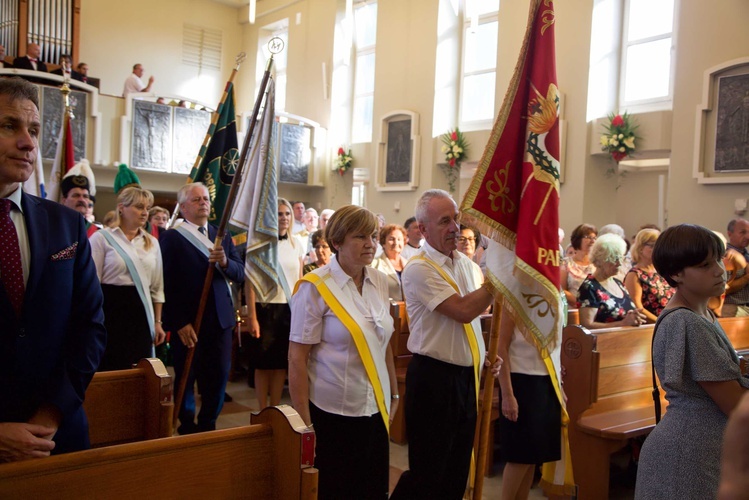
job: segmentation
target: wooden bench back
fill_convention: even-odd
[[[396,368],[406,367],[412,356],[412,354],[408,349],[407,345],[410,333],[407,316],[405,302],[401,301],[391,301],[390,313],[394,321],[394,331],[390,341],[390,345],[392,349]]]
[[[99,447],[171,436],[173,407],[171,387],[171,377],[161,361],[155,358],[148,358],[140,361],[135,369],[100,372],[95,374],[86,392],[84,406],[89,422],[89,432],[92,447]]]
[[[94,498],[121,499],[142,497],[189,498],[316,499],[317,470],[305,465],[305,440],[310,438],[300,417],[289,406],[268,408],[252,418],[254,425],[203,433],[114,446],[61,455],[43,459],[4,464],[0,464],[0,498],[44,498],[69,499]],[[314,446],[308,446],[310,458]]]
[[[580,325],[579,309],[568,309],[567,320],[567,325]]]

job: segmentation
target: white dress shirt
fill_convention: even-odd
[[[128,93],[138,93],[147,87],[139,77],[132,72],[126,79],[124,85],[123,93],[123,97],[127,97]]]
[[[401,253],[401,256],[405,258],[407,261],[411,259],[410,258],[419,253],[419,252],[423,246],[423,244],[422,244],[417,248],[412,246],[407,243],[406,243]]]
[[[302,266],[301,261],[305,254],[305,248],[301,239],[295,235],[289,235],[288,239],[279,240],[277,250],[278,257],[280,266],[283,271],[290,290],[293,294],[294,287],[296,283],[302,275]],[[289,302],[279,282],[276,295],[270,299],[267,303],[283,304]]]
[[[435,311],[440,304],[457,292],[427,261],[419,259],[411,259],[402,273],[402,284],[409,320],[410,333],[407,346],[409,351],[460,366],[473,366],[473,360],[463,324]],[[439,265],[457,284],[461,297],[477,289],[482,285],[475,280],[474,263],[460,252],[454,251],[452,259],[437,251],[425,242],[421,250],[424,255]],[[480,367],[484,364],[485,346],[481,332],[480,318],[476,316],[471,323],[476,333],[480,358]]]
[[[96,232],[90,238],[93,259],[97,270],[97,274],[101,283],[118,286],[135,286],[125,262],[119,254],[107,241],[101,231],[108,231],[118,242],[124,248],[130,247],[139,258],[141,266],[148,275],[150,283],[150,295],[153,303],[164,303],[163,266],[159,243],[155,238],[141,229],[136,237],[131,242],[120,228],[106,228]],[[150,239],[151,245],[149,249],[145,249],[146,239]]]
[[[325,303],[314,285],[303,281],[293,299],[291,305],[292,314],[290,340],[302,344],[313,344],[308,361],[308,371],[310,383],[310,401],[325,412],[348,416],[370,416],[379,412],[372,387],[351,334]],[[385,357],[389,340],[394,330],[387,294],[387,279],[384,274],[371,268],[364,268],[365,275],[361,296],[352,278],[343,271],[334,255],[328,265],[333,280],[351,299],[357,309],[366,319],[376,334],[381,350],[371,355]]]

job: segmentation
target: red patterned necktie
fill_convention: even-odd
[[[15,226],[10,217],[11,201],[7,199],[0,199],[0,275],[2,282],[17,316],[20,317],[25,289],[23,277],[23,272],[19,242]]]

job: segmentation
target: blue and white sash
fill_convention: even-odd
[[[177,231],[184,237],[208,259],[210,252],[214,247],[214,243],[205,235],[199,232],[196,226],[184,222],[173,229]],[[215,268],[223,278],[229,292],[231,298],[235,297],[230,283],[231,281],[222,270],[218,264]]]
[[[110,230],[101,231],[104,238],[123,260],[132,279],[135,287],[142,302],[145,310],[152,339],[155,340],[155,328],[153,303],[150,294],[150,279],[145,271],[142,267],[140,260],[136,255],[134,259],[130,254],[129,250],[120,245]],[[155,357],[155,352],[152,341],[151,352],[151,357]]]

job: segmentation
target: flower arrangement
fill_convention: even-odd
[[[441,136],[441,140],[443,144],[441,149],[445,157],[446,164],[441,166],[446,175],[451,193],[455,191],[455,184],[460,166],[460,163],[467,155],[468,144],[464,137],[463,133],[456,126],[455,130],[449,131]]]
[[[617,114],[613,114],[609,115],[609,124],[604,126],[605,133],[601,135],[600,140],[602,150],[608,152],[617,164],[625,158],[632,155],[636,150],[635,141],[638,137],[634,134],[638,126],[633,124],[631,116],[626,111],[623,115]]]
[[[339,173],[339,175],[343,176],[345,172],[351,168],[353,162],[353,158],[351,154],[351,150],[346,151],[343,147],[339,147],[333,170],[334,171]]]
[[[454,131],[449,131],[441,136],[441,140],[443,144],[442,151],[445,155],[445,160],[450,167],[459,167],[460,163],[465,157],[467,153],[468,144],[465,139],[463,133],[456,127]]]

